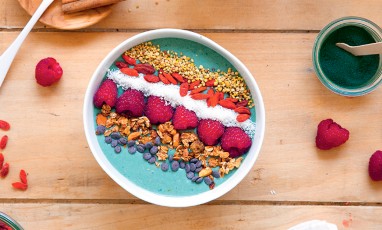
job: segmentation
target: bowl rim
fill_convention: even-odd
[[[85,134],[90,149],[97,162],[101,167],[114,181],[131,194],[147,202],[158,205],[170,207],[187,207],[202,204],[218,198],[234,188],[250,171],[258,157],[263,142],[265,131],[265,110],[262,96],[255,80],[250,72],[241,61],[225,49],[210,39],[202,35],[190,31],[178,29],[157,29],[148,31],[132,36],[121,43],[111,51],[107,55],[98,66],[91,78],[85,94],[83,109],[83,118]],[[144,42],[160,38],[179,38],[193,41],[210,48],[222,56],[233,65],[245,80],[251,92],[256,108],[256,128],[255,135],[252,140],[252,145],[245,159],[242,164],[234,174],[223,183],[211,190],[194,195],[186,196],[167,196],[149,191],[135,184],[122,175],[107,159],[100,147],[94,134],[95,130],[94,124],[93,105],[93,95],[104,77],[105,73],[111,65],[124,51]]]

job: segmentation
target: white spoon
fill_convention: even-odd
[[[357,46],[352,46],[348,45],[345,43],[336,43],[337,46],[354,55],[355,56],[373,55],[376,54],[382,54],[382,42],[377,42],[379,43],[373,43]]]
[[[54,0],[43,0],[42,2],[31,18],[27,24],[21,32],[16,39],[0,57],[0,88],[8,71],[20,47],[27,36],[35,24],[48,7],[49,7]]]

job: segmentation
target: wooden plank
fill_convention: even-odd
[[[346,16],[359,16],[367,18],[382,26],[382,17],[380,13],[381,7],[379,0],[371,0],[360,2],[356,0],[325,0],[321,1],[299,0],[290,0],[286,1],[282,0],[253,0],[227,1],[203,0],[184,0],[180,1],[168,0],[158,0],[154,1],[148,0],[131,0],[120,3],[115,6],[112,14],[103,21],[91,28],[112,29],[110,28],[127,29],[134,29],[173,28],[191,29],[248,30],[319,30],[329,22],[334,19]],[[0,25],[13,28],[19,28],[24,26],[29,17],[18,5],[17,1],[11,0],[2,0],[0,3]],[[41,23],[37,27],[42,27]]]
[[[380,148],[382,133],[381,125],[382,88],[366,96],[351,99],[335,95],[323,87],[312,70],[311,50],[316,34],[308,33],[293,33],[289,34],[277,33],[254,34],[248,33],[206,33],[205,35],[229,50],[247,65],[258,83],[264,98],[266,109],[266,137],[258,160],[252,171],[236,188],[220,199],[225,200],[318,201],[353,202],[380,202],[382,198],[382,183],[371,182],[366,171],[370,154]],[[9,144],[3,152],[7,161],[11,163],[11,171],[8,177],[0,182],[1,189],[0,198],[61,199],[129,199],[134,198],[118,186],[103,172],[94,159],[88,147],[83,133],[82,116],[82,106],[85,90],[93,71],[110,50],[136,33],[32,33],[21,48],[0,91],[0,118],[11,121],[12,126]],[[350,140],[342,147],[329,151],[319,151],[313,146],[318,122],[329,117],[350,130]],[[38,87],[34,79],[34,67],[39,60],[48,56],[56,57],[64,69],[64,75],[59,84],[49,88]],[[10,187],[10,183],[17,179],[18,170],[23,168],[30,173],[30,189],[25,192],[17,192]],[[4,33],[0,34],[0,52],[16,37],[17,33]]]
[[[16,220],[26,229],[152,229],[199,229],[287,229],[302,222],[313,220],[324,220],[330,223],[336,224],[339,229],[381,229],[382,225],[381,217],[382,207],[369,207],[355,206],[351,207],[337,206],[279,206],[257,205],[205,205],[188,208],[168,208],[150,205],[134,204],[73,204],[51,203],[12,204],[6,203],[0,205],[2,212],[7,213]]]

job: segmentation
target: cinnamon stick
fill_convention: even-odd
[[[125,1],[123,0],[62,0],[63,4],[62,5],[62,9],[64,13],[72,13],[86,10],[95,8],[112,4],[122,1]]]

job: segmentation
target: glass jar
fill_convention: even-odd
[[[6,224],[10,227],[11,227],[12,230],[23,230],[23,229],[20,224],[16,222],[16,221],[6,214],[2,212],[0,212],[0,221]]]
[[[340,95],[352,97],[357,96],[361,96],[369,93],[375,89],[381,84],[382,80],[382,57],[380,54],[379,60],[379,64],[377,70],[372,78],[363,85],[361,85],[358,87],[344,87],[335,83],[326,76],[323,70],[319,59],[322,45],[329,36],[332,33],[340,28],[347,26],[354,26],[362,28],[369,33],[376,42],[382,42],[382,29],[372,22],[366,19],[357,17],[344,17],[336,20],[330,23],[321,30],[316,39],[314,44],[312,57],[313,61],[314,69],[318,78],[326,88]]]

